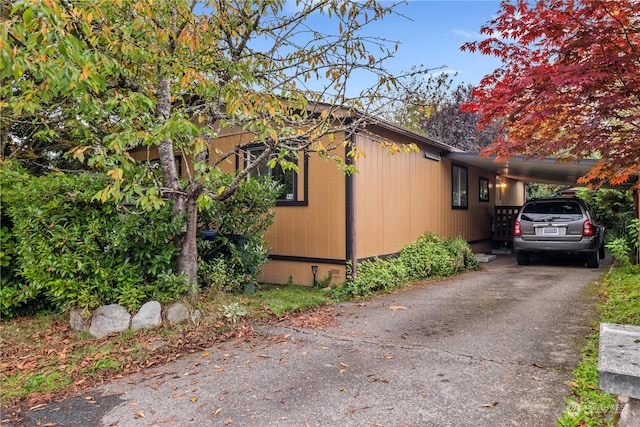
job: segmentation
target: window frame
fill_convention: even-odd
[[[451,209],[467,210],[469,206],[469,197],[468,174],[468,167],[457,164],[451,164]]]
[[[490,200],[490,194],[489,179],[484,177],[480,177],[479,180],[479,201],[482,202],[489,202]]]
[[[276,206],[308,206],[308,201],[307,197],[308,193],[308,153],[304,152],[303,157],[302,176],[303,180],[302,191],[302,197],[300,197],[300,187],[299,183],[300,175],[300,152],[294,162],[298,165],[298,171],[292,170],[293,178],[292,182],[293,198],[291,199],[276,199]],[[249,157],[251,151],[256,151],[260,149],[264,149],[264,145],[260,144],[253,144],[243,148],[238,151],[237,160],[237,169],[239,169],[240,158],[245,168],[248,165]],[[269,167],[269,176],[272,176],[272,169]],[[247,179],[250,177],[256,175],[248,174]],[[258,167],[268,167],[266,164]],[[277,155],[273,154],[271,155],[274,157]]]

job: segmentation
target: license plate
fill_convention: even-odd
[[[543,234],[546,235],[558,235],[559,233],[559,231],[557,227],[547,227],[543,228]]]

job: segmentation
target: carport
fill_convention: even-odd
[[[530,182],[574,186],[579,185],[577,180],[588,173],[598,160],[592,159],[584,159],[580,161],[562,161],[556,158],[548,158],[536,159],[523,156],[515,156],[503,161],[496,161],[496,156],[482,157],[474,153],[452,152],[447,154],[448,158],[467,165],[483,169],[504,177],[523,182]],[[502,211],[496,213],[505,217],[496,222],[497,226],[493,233],[511,233],[512,217],[515,218],[512,207],[503,207]],[[640,218],[640,200],[637,188],[634,192],[634,209],[636,218]],[[621,190],[627,190],[638,182],[639,177],[634,175],[629,182],[615,188]],[[510,238],[509,236],[501,236],[506,240]],[[605,188],[613,188],[605,184]]]

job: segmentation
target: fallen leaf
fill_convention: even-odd
[[[220,413],[222,411],[222,407],[221,407],[217,409],[213,412],[212,416],[214,417],[217,417]]]
[[[134,410],[134,418],[136,419],[141,418],[145,418],[144,412],[140,410],[136,410],[135,412]]]
[[[342,374],[347,371],[345,370],[347,369],[340,369],[339,373]]]
[[[496,402],[484,404],[480,405],[480,407],[489,408],[493,408],[498,404],[497,400]]]
[[[193,396],[190,398],[191,402],[195,402],[194,403],[198,400],[197,396]]]
[[[544,379],[539,377],[533,376],[532,378],[537,381],[544,381]]]
[[[574,388],[578,388],[579,386],[579,384],[578,383],[574,381],[569,381],[571,382],[567,382],[567,385],[570,387]]]
[[[229,425],[233,422],[232,418],[229,418],[225,420],[224,425]]]
[[[383,358],[386,359],[393,359],[394,357],[394,356],[390,354],[387,354],[383,355]]]
[[[202,358],[206,357],[210,355],[210,352],[206,351],[204,351],[200,357]]]
[[[586,387],[592,390],[596,390],[598,388],[590,384],[585,384]]]
[[[395,311],[400,310],[404,310],[408,309],[404,306],[399,305],[389,306],[390,309]]]
[[[29,407],[29,411],[32,411],[41,410],[45,408],[46,408],[47,405],[43,403],[44,404],[39,404],[34,406],[30,408]]]

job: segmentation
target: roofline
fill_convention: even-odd
[[[366,124],[376,125],[411,139],[417,140],[422,143],[433,146],[449,153],[464,153],[464,151],[440,141],[434,139],[399,126],[385,120],[369,116],[357,110],[355,110],[354,117],[365,119]]]

